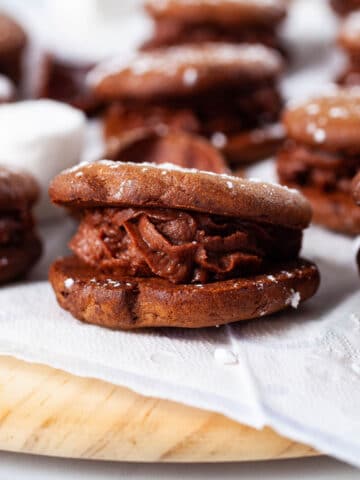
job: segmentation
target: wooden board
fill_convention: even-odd
[[[124,388],[93,379],[80,378],[45,366],[28,364],[10,357],[0,357],[0,449],[10,451],[65,457],[108,460],[151,462],[215,462],[286,458],[315,455],[315,450],[282,437],[268,428],[258,431],[239,424],[220,415],[168,401],[144,397]]]

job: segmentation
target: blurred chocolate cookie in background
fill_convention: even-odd
[[[289,138],[279,153],[277,167],[281,183],[298,188],[311,202],[314,213],[314,222],[339,232],[352,235],[360,235],[360,211],[353,202],[351,185],[353,178],[360,169],[360,89],[349,89],[336,91],[327,95],[311,99],[287,109],[284,114],[284,125]]]
[[[99,65],[89,75],[89,82],[96,98],[109,106],[104,117],[104,131],[106,142],[119,137],[135,128],[148,127],[160,127],[197,133],[209,139],[225,156],[230,163],[236,165],[258,160],[274,152],[284,139],[279,128],[270,128],[278,123],[282,106],[282,101],[278,86],[278,78],[282,71],[282,60],[278,53],[261,45],[238,45],[219,43],[208,43],[165,48],[136,54],[129,59],[117,58]]]
[[[38,198],[39,192],[36,182],[28,173],[20,173],[0,166],[0,284],[14,280],[26,274],[39,258],[41,253],[41,243],[35,231],[34,220],[32,214],[32,207]]]
[[[191,43],[218,42],[241,43],[260,43],[283,52],[284,48],[278,34],[279,26],[286,16],[287,8],[286,2],[282,0],[185,0],[167,0],[163,1],[153,0],[147,0],[144,6],[154,21],[154,33],[152,38],[144,45],[144,49]]]
[[[13,19],[5,13],[0,12],[0,73],[6,76],[13,82],[18,85],[22,78],[22,64],[25,48],[27,44],[27,36],[23,28]]]

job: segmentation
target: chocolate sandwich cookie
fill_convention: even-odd
[[[338,78],[338,83],[347,86],[355,86],[360,85],[360,12],[355,12],[347,17],[343,22],[339,32],[338,41],[339,45],[343,50],[346,55],[347,59],[346,65],[344,70]]]
[[[20,83],[22,71],[22,59],[27,41],[27,37],[21,26],[8,16],[0,12],[0,73],[8,77],[17,84]]]
[[[360,169],[360,90],[338,90],[331,94],[310,100],[287,110],[284,115],[284,125],[288,134],[288,140],[278,155],[278,172],[280,181],[284,184],[298,188],[311,201],[314,211],[314,221],[328,228],[351,235],[360,234],[360,211],[354,204],[351,194],[351,183],[353,178]]]
[[[340,15],[346,15],[358,9],[360,9],[360,0],[330,0],[330,3],[334,10],[334,11]]]
[[[225,160],[219,151],[214,147],[205,139],[199,136],[179,131],[169,131],[161,129],[141,128],[128,133],[121,138],[115,140],[108,145],[108,149],[105,158],[110,160],[137,163],[148,163],[161,164],[166,163],[170,158],[172,164],[182,167],[191,168],[218,173],[230,173],[226,165]]]
[[[109,108],[104,120],[105,125],[104,130],[106,141],[119,136],[134,128],[166,126],[172,129],[183,130],[198,133],[210,139],[232,163],[239,164],[259,159],[275,150],[283,139],[279,137],[275,138],[270,135],[271,128],[279,118],[282,105],[282,101],[277,86],[277,81],[282,68],[281,57],[274,51],[260,45],[237,45],[211,43],[207,44],[183,46],[136,54],[128,61],[117,59],[98,66],[88,77],[97,98],[106,103],[118,102]]]
[[[0,166],[0,284],[16,279],[26,273],[38,259],[41,253],[41,243],[35,232],[33,219],[31,209],[38,196],[38,188],[34,179],[29,174],[14,172]]]
[[[37,98],[47,98],[66,103],[81,110],[89,115],[96,113],[100,108],[100,104],[94,97],[88,87],[86,82],[86,78],[89,72],[96,65],[93,63],[77,63],[74,61],[68,61],[51,54],[46,54],[43,58],[41,64],[37,94]]]
[[[143,49],[149,49],[182,44],[210,42],[249,43],[260,43],[272,48],[282,51],[283,47],[278,35],[278,27],[286,15],[286,2],[282,0],[193,0],[165,0],[160,2],[156,0],[148,0],[144,6],[154,21],[155,29],[153,37],[144,45]]]
[[[116,329],[131,329],[160,326],[194,328],[212,326],[260,317],[298,304],[315,294],[319,283],[319,275],[315,265],[299,257],[303,229],[307,227],[311,218],[311,209],[306,199],[297,192],[275,185],[164,165],[122,163],[104,160],[65,171],[54,179],[50,187],[50,196],[55,203],[73,210],[82,219],[79,228],[69,245],[75,255],[57,260],[50,269],[50,279],[60,305],[82,321]]]

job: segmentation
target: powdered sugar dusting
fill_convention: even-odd
[[[325,130],[321,129],[316,129],[314,132],[314,140],[318,143],[323,143],[326,139],[326,134]]]
[[[79,173],[84,173],[82,171],[86,166],[90,165],[90,162],[84,161],[86,162],[82,162],[67,169],[63,170],[62,174],[69,174],[78,172]],[[79,176],[78,174],[75,176]]]
[[[330,90],[322,95],[305,102],[296,103],[289,107],[288,127],[290,136],[294,135],[300,142],[302,139],[302,130],[310,137],[310,141],[320,145],[328,140],[333,141],[334,137],[337,138],[336,142],[340,142],[339,149],[342,145],[345,149],[349,141],[347,131],[353,131],[356,127],[360,128],[360,91],[359,86],[345,89],[338,88]],[[345,129],[344,135],[333,135],[340,127]]]
[[[74,284],[75,283],[74,279],[70,278],[68,278],[64,281],[64,285],[66,289],[70,289]]]
[[[194,68],[188,68],[184,71],[183,76],[183,80],[184,84],[188,86],[192,86],[195,85],[198,79],[198,73],[196,69]]]
[[[227,143],[227,139],[226,135],[221,132],[215,132],[211,137],[211,142],[214,147],[220,149],[224,148]]]
[[[265,182],[264,180],[254,177],[253,177],[246,179],[250,182],[253,183],[257,183],[261,184],[265,186],[271,186],[284,191],[284,190],[288,192],[297,197],[301,196],[301,195],[298,190],[288,187],[285,185],[281,185],[277,183],[268,181]]]
[[[349,112],[344,108],[340,107],[332,107],[329,112],[331,118],[346,118],[349,116]]]
[[[249,189],[249,194],[252,195],[251,191],[249,187],[257,185],[257,190],[262,191],[261,195],[265,194],[269,202],[278,200],[280,194],[283,198],[286,191],[287,197],[282,200],[288,203],[304,201],[302,195],[296,190],[274,183],[268,183],[255,178],[247,179],[236,177],[226,174],[221,174],[182,167],[170,163],[156,164],[147,162],[141,163],[125,162],[127,163],[103,159],[92,163],[85,162],[69,169],[64,171],[63,174],[75,174],[74,177],[81,177],[80,172],[86,172],[87,169],[97,168],[99,165],[115,171],[125,169],[130,166],[135,167],[141,172],[152,173],[156,172],[159,179],[163,178],[166,183],[167,173],[172,171],[177,172],[181,172],[187,175],[201,175],[201,177],[210,177],[215,179],[234,194],[241,189],[245,194],[245,189]],[[130,178],[125,180],[119,185],[119,189],[115,196],[116,199],[121,199],[127,190],[133,187],[133,182]],[[99,175],[103,174],[99,172]]]
[[[319,113],[320,111],[320,107],[316,103],[312,103],[306,106],[306,112],[310,115],[315,115]]]
[[[129,179],[121,182],[119,189],[116,195],[114,195],[115,198],[120,200],[124,197],[125,193],[126,192],[132,189],[133,183],[134,182],[130,179]]]
[[[100,64],[90,72],[87,78],[90,85],[96,86],[105,78],[111,75],[126,72],[137,77],[152,74],[161,75],[168,78],[181,74],[184,85],[191,86],[196,84],[201,70],[211,79],[213,71],[225,71],[249,73],[255,73],[267,75],[275,75],[280,72],[282,65],[282,60],[278,53],[260,45],[245,44],[237,45],[222,43],[207,43],[199,45],[169,47],[165,50],[160,50],[156,52],[142,52],[109,60]]]
[[[286,305],[288,305],[295,309],[297,309],[300,303],[301,299],[301,297],[300,292],[296,291],[293,289],[291,289],[291,294],[287,300],[286,303]]]
[[[117,281],[109,278],[107,279],[106,280],[106,284],[112,287],[117,288],[121,287],[122,286],[122,282],[118,281]]]

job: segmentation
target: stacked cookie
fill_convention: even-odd
[[[278,169],[279,177],[282,183],[295,187],[302,191],[312,203],[315,222],[334,230],[351,235],[356,235],[360,233],[360,211],[354,204],[351,193],[351,183],[353,178],[360,169],[360,142],[359,138],[360,122],[360,92],[356,90],[338,90],[330,94],[313,99],[287,109],[284,114],[284,123],[288,136],[288,140],[278,155]]]
[[[3,144],[11,142],[12,133],[21,136],[21,128],[17,119],[15,131],[11,125],[11,120],[6,114],[3,123],[0,115],[0,125],[2,122],[2,129],[0,154],[1,158],[0,173],[0,284],[11,282],[24,276],[33,266],[40,257],[42,249],[40,240],[36,232],[34,219],[32,210],[40,195],[39,188],[35,178],[31,174],[19,171],[16,164],[8,156]],[[0,112],[13,107],[4,104],[15,101],[19,95],[19,90],[24,78],[23,63],[28,40],[24,29],[12,17],[0,11]],[[19,156],[18,149],[15,157]]]
[[[283,140],[283,131],[278,122],[282,104],[277,84],[282,68],[282,57],[278,54],[284,50],[279,39],[278,27],[286,15],[286,3],[282,0],[259,0],[199,1],[167,0],[163,2],[147,1],[144,6],[153,21],[155,30],[152,38],[142,47],[142,51],[127,58],[123,56],[97,66],[89,75],[90,90],[98,103],[105,105],[104,126],[104,135],[111,157],[117,143],[122,143],[128,135],[137,137],[139,129],[155,129],[164,137],[169,132],[186,132],[191,135],[200,135],[212,144],[226,159],[230,167],[246,164],[268,157],[274,153]],[[195,162],[190,166],[197,167],[202,162]]]
[[[25,274],[34,264],[38,259],[41,253],[41,243],[34,229],[34,222],[31,210],[38,197],[38,188],[36,182],[30,175],[13,171],[0,166],[0,284],[14,280]]]
[[[204,0],[167,0],[159,2],[158,0],[146,0],[146,9],[154,21],[155,29],[153,37],[145,44],[144,48],[155,48],[180,44],[212,42],[247,43],[260,43],[283,52],[284,48],[278,34],[278,29],[280,24],[286,16],[286,4],[284,0],[228,0],[224,1]]]
[[[197,133],[210,140],[232,164],[242,164],[256,160],[272,153],[282,140],[282,131],[275,126],[283,104],[277,86],[277,81],[282,69],[282,60],[276,52],[260,45],[238,45],[221,43],[207,43],[172,47],[134,54],[129,60],[120,59],[101,64],[92,72],[89,78],[95,96],[101,101],[109,105],[104,118],[104,132],[106,140],[111,143],[136,129],[146,128]]]

